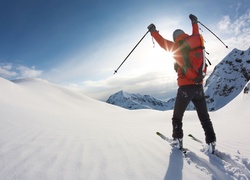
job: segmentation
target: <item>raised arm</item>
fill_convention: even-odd
[[[198,19],[195,15],[191,14],[190,13],[189,17],[192,23],[192,34],[194,35],[195,34],[199,34]]]
[[[149,31],[150,31],[152,36],[157,42],[161,47],[167,51],[172,51],[174,48],[174,42],[168,40],[162,37],[156,29],[155,25],[154,24],[150,24],[148,27]]]

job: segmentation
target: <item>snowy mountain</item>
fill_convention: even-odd
[[[206,82],[205,87],[205,92],[207,99],[209,111],[218,110],[224,106],[237,96],[243,90],[247,83],[250,79],[250,48],[245,51],[241,51],[237,49],[232,50],[214,69],[213,73],[209,77]]]
[[[129,94],[129,93],[122,91],[120,91],[110,96],[106,102],[110,104],[117,105],[124,108],[129,109],[151,109],[162,110],[167,110],[171,108],[170,103],[171,102],[165,102],[148,95],[133,94]]]
[[[207,155],[200,151],[202,145],[186,136],[184,138],[184,146],[190,150],[185,159],[179,150],[173,149],[154,133],[159,131],[170,138],[172,128],[171,121],[172,111],[159,111],[143,110],[131,111],[86,97],[80,90],[70,90],[41,79],[27,79],[11,81],[0,78],[0,178],[5,180],[16,179],[20,180],[33,179],[39,180],[46,179],[66,179],[115,180],[119,179],[126,180],[141,179],[145,180],[180,179],[190,180],[211,179],[250,179],[250,140],[249,123],[249,115],[250,95],[246,93],[244,99],[239,95],[227,106],[217,111],[210,113],[218,140],[217,145],[217,156]],[[204,134],[195,112],[189,111],[185,113],[184,130],[185,134],[191,133],[200,140],[204,141]]]
[[[204,88],[206,96],[209,111],[214,111],[219,109],[226,105],[240,93],[246,85],[250,78],[250,47],[247,51],[242,51],[235,49],[230,52],[214,69],[213,73],[209,77],[206,82]],[[156,99],[148,95],[132,94],[131,94],[122,91],[110,96],[106,103],[108,103],[129,109],[147,109],[164,110],[168,110],[173,109],[175,98],[172,98],[166,102]],[[187,109],[192,110],[195,108],[191,102]]]
[[[173,109],[175,98],[172,98],[167,101],[163,101],[155,98],[149,95],[131,94],[124,91],[120,91],[110,96],[106,102],[110,104],[112,104],[121,107],[131,110],[142,109],[151,109],[158,110],[162,111],[169,110]],[[193,108],[192,104],[189,104],[187,108],[187,110],[193,110]]]

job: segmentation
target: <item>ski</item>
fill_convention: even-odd
[[[190,139],[194,139],[193,140],[198,142],[202,144],[204,143],[200,140],[196,138],[191,134],[187,135],[192,138]]]
[[[168,142],[169,145],[173,148],[175,148],[179,150],[183,153],[184,157],[187,157],[187,153],[188,149],[187,148],[183,148],[179,149],[171,145],[172,141],[172,139],[165,136],[161,133],[160,132],[156,132],[156,134],[164,140]]]
[[[195,137],[191,134],[187,135],[193,140],[201,144],[202,146],[201,152],[206,153],[204,154],[210,153],[207,151],[209,151],[207,147],[208,145],[205,144],[200,140]],[[219,150],[214,149],[215,150],[211,153],[209,154],[216,155],[217,157],[216,152]]]

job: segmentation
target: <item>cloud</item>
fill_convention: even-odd
[[[250,27],[250,9],[248,9],[245,14],[243,14],[237,18],[233,20],[232,19],[229,15],[224,16],[218,24],[218,28],[228,34],[235,35],[242,35],[246,33],[249,33]]]
[[[10,78],[15,76],[18,74],[14,71],[12,71],[12,65],[10,64],[4,64],[0,66],[0,76],[4,77],[5,78]]]
[[[20,65],[16,67],[16,70],[18,70],[21,77],[26,77],[24,78],[29,77],[37,77],[41,75],[43,71],[39,70],[37,70],[34,66],[30,68],[31,67],[27,67],[25,66]]]
[[[233,21],[232,22],[229,27],[230,31],[229,32],[231,36],[230,37],[228,40],[229,43],[233,45],[233,47],[243,50],[245,50],[249,48],[250,40],[250,9],[248,9],[245,14],[243,14]]]
[[[214,66],[218,63],[231,51],[235,48],[242,50],[246,50],[249,48],[250,40],[250,9],[247,10],[241,13],[241,14],[236,16],[234,15],[226,15],[221,18],[216,24],[217,24],[217,30],[216,32],[216,28],[212,29],[221,39],[229,48],[228,49],[224,48],[220,41],[211,34],[206,32],[207,33],[204,37],[206,41],[207,40],[205,45],[207,50],[210,54],[211,55],[207,56],[210,61],[212,62],[212,66]]]
[[[218,28],[221,30],[225,30],[229,28],[227,27],[229,27],[231,22],[230,21],[230,17],[227,15],[228,16],[224,16],[220,22],[218,24]]]
[[[162,74],[162,72],[156,71],[146,72],[139,74],[135,74],[123,75],[117,74],[108,78],[96,81],[84,81],[81,85],[82,90],[83,88],[84,93],[94,98],[102,100],[106,100],[112,94],[122,90],[126,91],[130,93],[135,93],[146,94],[151,95],[157,98],[163,99],[167,99],[175,95],[176,90],[177,86],[175,81],[176,77],[170,77],[166,74]]]
[[[37,70],[36,67],[29,67],[21,65],[17,65],[10,63],[1,63],[0,66],[0,76],[4,78],[10,79],[17,78],[24,78],[39,77],[44,72],[41,70]]]

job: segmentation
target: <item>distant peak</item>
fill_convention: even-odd
[[[130,96],[130,94],[122,90],[121,90],[115,94],[119,94],[125,96]]]
[[[125,92],[122,90],[118,91],[120,92],[116,92],[119,94],[123,94]]]

